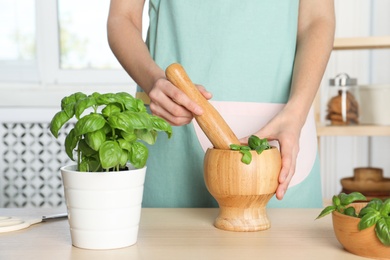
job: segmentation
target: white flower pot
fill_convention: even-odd
[[[139,222],[141,213],[141,207],[146,168],[138,169],[132,169],[128,171],[112,172],[78,172],[75,165],[62,167],[61,169],[71,235],[73,245],[80,248],[91,249],[112,249],[126,247],[135,244],[137,241]]]

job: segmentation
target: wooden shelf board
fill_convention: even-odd
[[[390,48],[390,36],[376,37],[373,36],[369,37],[365,37],[343,38],[336,38],[334,42],[334,46],[333,49],[336,50],[346,50],[367,49],[389,48]]]
[[[323,136],[390,136],[390,126],[370,125],[361,125],[339,126],[335,126],[317,125],[317,135],[318,137]]]

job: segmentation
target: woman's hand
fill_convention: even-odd
[[[169,81],[165,78],[159,78],[155,83],[151,90],[148,94],[151,101],[150,106],[151,111],[153,114],[163,118],[164,119],[174,126],[179,126],[184,125],[190,123],[194,115],[200,115],[203,113],[203,109]],[[210,99],[212,96],[212,94],[206,90],[203,86],[199,85],[195,85],[206,99]]]
[[[266,138],[270,141],[275,140],[279,141],[282,163],[281,170],[279,176],[279,184],[276,192],[276,196],[279,200],[283,199],[289,184],[295,172],[297,158],[299,150],[299,145],[300,133],[303,125],[298,122],[298,120],[294,120],[294,116],[283,110],[278,114],[260,130],[254,134],[260,138]],[[248,137],[239,140],[243,143],[248,143]]]

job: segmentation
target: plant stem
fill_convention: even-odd
[[[81,153],[80,148],[79,150],[77,146],[77,165],[78,171],[80,171],[81,157]]]

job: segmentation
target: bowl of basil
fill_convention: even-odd
[[[356,192],[348,194],[342,193],[332,198],[333,205],[326,207],[320,214],[318,218],[322,217],[330,213],[332,214],[332,219],[334,232],[337,239],[347,251],[353,254],[365,257],[380,259],[390,259],[390,198],[384,201],[376,198],[369,201],[360,193]]]

